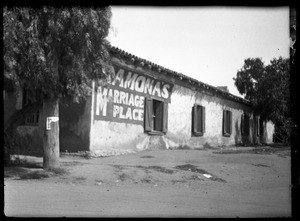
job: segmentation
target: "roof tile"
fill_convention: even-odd
[[[197,83],[202,87],[210,91],[215,92],[222,95],[223,96],[248,105],[252,105],[250,101],[244,99],[237,96],[231,94],[215,87],[202,82],[195,79],[187,76],[181,73],[179,73],[161,66],[154,63],[146,60],[137,56],[131,54],[114,46],[111,46],[109,51],[117,53],[121,56],[123,56],[130,57],[132,62],[138,61],[142,66],[146,65],[150,67],[154,67],[158,69],[159,72],[165,71],[166,73],[170,73],[176,76],[181,80],[186,79],[184,80],[188,80],[190,84],[193,83]]]

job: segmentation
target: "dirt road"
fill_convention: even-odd
[[[54,175],[44,172],[41,167],[42,163],[42,158],[27,157],[28,164],[24,164],[23,167],[5,167],[5,212],[7,216],[45,217],[49,216],[84,217],[287,217],[291,216],[290,171],[290,149],[282,149],[266,148],[259,151],[247,151],[244,147],[243,151],[189,150],[164,150],[146,151],[135,154],[101,158],[85,159],[81,157],[67,156],[61,156],[61,163],[63,170],[68,172]]]

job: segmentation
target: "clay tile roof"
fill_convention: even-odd
[[[140,63],[143,63],[143,67],[145,65],[151,65],[153,69],[154,68],[160,69],[160,70],[173,75],[181,80],[187,80],[190,84],[194,84],[194,85],[198,84],[200,87],[205,89],[209,91],[222,96],[223,97],[245,104],[252,106],[251,102],[249,101],[224,91],[216,87],[207,84],[190,77],[187,76],[181,73],[179,73],[161,66],[153,63],[137,56],[133,55],[118,48],[113,46],[110,47],[110,52],[112,53],[116,53],[120,56],[122,57],[126,57],[132,59],[132,58],[136,61]]]

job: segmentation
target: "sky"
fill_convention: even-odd
[[[227,86],[230,93],[243,98],[236,89],[233,78],[242,67],[246,58],[261,58],[266,65],[274,58],[280,57],[289,58],[289,7],[274,7],[270,8],[248,7],[144,7],[112,6],[112,14],[111,27],[108,39],[112,45],[132,54],[174,71],[196,79],[204,83],[214,86]]]

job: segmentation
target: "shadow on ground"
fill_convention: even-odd
[[[234,150],[228,149],[227,151],[226,149],[214,151],[213,153],[216,154],[241,154],[245,153],[250,154],[276,154],[280,157],[286,157],[290,156],[290,147],[288,146],[278,146],[274,145],[276,146],[259,147],[250,149],[244,149],[242,148]]]
[[[17,158],[13,160],[12,160],[9,166],[6,166],[4,172],[4,178],[19,179],[19,180],[34,179],[42,179],[50,177],[54,175],[63,175],[69,173],[63,168],[57,168],[49,170],[44,170],[43,168],[43,164],[38,162],[31,162],[23,159],[19,159]]]

